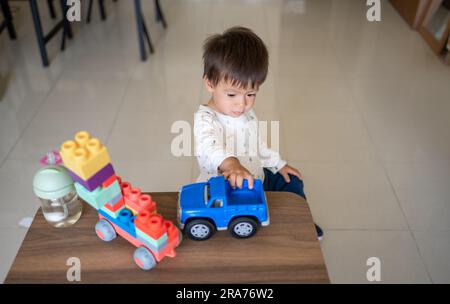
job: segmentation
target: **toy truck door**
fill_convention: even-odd
[[[226,198],[220,197],[212,197],[209,203],[209,212],[214,220],[216,224],[218,230],[228,229],[227,228],[228,223],[227,221],[226,202]]]

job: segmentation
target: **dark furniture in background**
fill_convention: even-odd
[[[46,48],[46,44],[62,29],[61,50],[65,50],[65,44],[66,38],[72,39],[73,36],[70,24],[66,17],[68,7],[65,0],[60,0],[60,4],[62,13],[61,20],[46,34],[44,33],[40,17],[38,4],[36,0],[29,0],[30,7],[36,34],[36,36],[43,65],[45,67],[49,66],[49,61],[47,52]],[[50,12],[56,15],[54,9],[52,0],[48,0]]]
[[[137,27],[138,39],[139,46],[141,59],[142,61],[146,61],[147,55],[144,38],[146,39],[148,44],[150,53],[152,54],[154,53],[154,49],[147,27],[145,23],[145,19],[143,15],[142,10],[141,0],[134,0]],[[167,28],[167,24],[163,13],[160,4],[159,0],[154,0],[155,12],[155,17],[157,22],[162,22],[163,28]]]
[[[404,19],[412,28],[417,30],[420,26],[425,14],[429,4],[429,0],[389,0],[394,7]]]
[[[0,34],[6,29],[8,30],[9,36],[14,41],[17,37],[15,29],[12,21],[13,21],[12,15],[9,7],[8,0],[0,0],[1,11],[2,11],[3,16],[3,20],[0,24]]]
[[[56,34],[62,30],[61,44],[60,48],[63,52],[65,48],[67,38],[72,39],[73,35],[70,23],[66,17],[68,7],[65,0],[59,0],[61,9],[61,20],[47,33],[45,33],[42,24],[37,0],[28,0],[30,7],[39,50],[43,66],[47,68],[50,64],[46,46],[56,35]],[[136,24],[137,28],[137,33],[140,57],[144,62],[147,58],[146,42],[148,46],[150,54],[154,54],[154,49],[142,10],[141,0],[134,0]],[[4,19],[0,23],[0,33],[7,28],[11,39],[16,39],[17,36],[14,28],[12,15],[8,4],[8,0],[0,0],[1,9]],[[167,23],[162,10],[159,0],[153,0],[155,11],[155,19],[162,24],[163,28],[167,28]],[[58,15],[55,6],[55,0],[46,0],[51,19],[57,19]],[[106,20],[105,0],[98,0],[100,16],[102,20]],[[87,18],[87,23],[90,23],[93,8],[94,0],[89,0]],[[117,0],[112,1],[117,2]]]

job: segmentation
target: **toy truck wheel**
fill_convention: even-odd
[[[215,232],[215,228],[213,224],[206,220],[198,219],[199,220],[194,220],[188,223],[185,228],[185,231],[189,238],[193,239],[194,240],[201,241],[209,239]]]
[[[112,225],[107,221],[103,219],[98,222],[97,223],[95,227],[96,233],[99,238],[106,242],[109,242],[116,238],[117,234]]]
[[[257,223],[254,219],[246,217],[242,217],[233,220],[230,225],[230,229],[229,229],[232,235],[237,238],[248,238],[254,235],[256,232],[258,228],[258,224]]]
[[[157,263],[153,255],[147,248],[143,247],[140,247],[135,250],[134,255],[134,260],[137,265],[142,269],[145,270],[149,270],[156,266]]]

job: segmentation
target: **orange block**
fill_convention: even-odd
[[[110,185],[116,180],[117,180],[117,178],[115,174],[113,174],[113,175],[103,182],[102,185],[103,188],[107,188]]]
[[[125,196],[131,192],[132,187],[130,183],[126,182],[122,182],[122,181],[119,177],[119,182],[121,186],[122,190],[123,197],[124,196]]]
[[[179,237],[179,231],[177,227],[170,221],[166,220],[164,220],[164,226],[166,227],[167,235],[168,233],[168,238],[169,242],[174,239],[178,239]]]
[[[162,216],[158,214],[151,214],[147,211],[143,211],[137,215],[137,217],[135,220],[135,226],[140,230],[148,235],[152,238],[156,240],[160,238],[166,231],[168,226],[164,225],[164,220]]]
[[[121,207],[125,205],[124,199],[122,197],[117,203],[112,206],[109,204],[108,203],[104,205],[104,207],[113,212],[115,212],[121,208]]]
[[[132,188],[130,184],[125,182],[121,184],[123,196],[125,201],[125,205],[131,209],[135,214],[140,213],[144,211],[148,211],[150,213],[156,213],[156,203],[152,200],[151,196],[146,194],[142,194],[140,188]]]

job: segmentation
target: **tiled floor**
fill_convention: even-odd
[[[49,44],[51,67],[42,69],[27,3],[12,1],[19,40],[11,43],[5,33],[0,36],[0,242],[0,281],[4,278],[26,232],[18,223],[21,218],[33,215],[39,204],[31,190],[31,182],[38,158],[80,129],[87,129],[108,143],[117,170],[130,181],[149,191],[177,191],[180,185],[193,181],[198,173],[195,159],[188,157],[176,158],[170,153],[171,125],[176,120],[193,121],[193,111],[208,98],[201,81],[201,45],[206,36],[237,24],[251,27],[267,42],[271,57],[270,74],[257,99],[256,110],[262,120],[280,120],[281,153],[303,172],[311,209],[315,219],[325,230],[326,235],[322,245],[331,281],[337,283],[366,283],[367,259],[374,256],[380,258],[382,283],[450,283],[450,186],[450,68],[442,65],[417,32],[412,31],[386,0],[382,2],[382,22],[372,24],[366,20],[366,1],[352,0],[277,1],[273,0],[162,0],[169,26],[166,31],[154,22],[151,1],[143,1],[156,51],[145,64],[139,61],[132,1],[108,2],[108,21],[100,22],[96,11],[91,25],[75,24],[75,36],[64,53],[58,52],[59,38]],[[41,10],[46,28],[52,23],[43,6]]]

